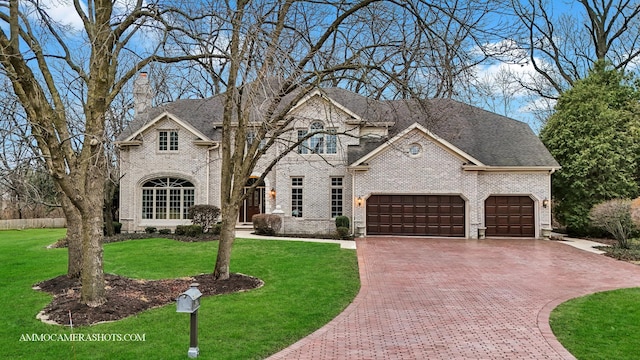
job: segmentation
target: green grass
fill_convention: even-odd
[[[550,323],[554,333],[563,346],[579,360],[598,359],[614,359],[618,360],[631,359],[638,359],[638,350],[640,346],[640,288],[632,288],[598,293],[570,300],[562,304],[552,311],[550,318]]]
[[[230,271],[256,276],[265,282],[265,287],[247,292],[204,298],[199,311],[199,337],[200,359],[260,359],[276,352],[317,329],[341,312],[357,294],[359,283],[355,251],[339,249],[339,245],[282,241],[236,240]],[[34,317],[50,300],[51,296],[30,289],[34,283],[66,273],[66,249],[48,249],[44,247],[64,235],[64,230],[52,229],[0,231],[0,302],[4,304],[0,313],[0,359],[185,359],[189,344],[189,315],[176,313],[174,305],[168,305],[117,322],[73,329],[43,324]],[[211,272],[214,266],[217,242],[184,243],[166,239],[145,239],[104,245],[105,272],[136,278],[155,279],[179,277]],[[19,341],[24,334],[71,334],[144,334],[145,342],[31,342]]]

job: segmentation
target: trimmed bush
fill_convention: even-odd
[[[146,227],[145,230],[146,233],[150,234],[155,233],[157,232],[157,228],[155,227]]]
[[[214,235],[220,235],[221,231],[221,228],[222,224],[220,223],[216,223],[210,230],[210,232]]]
[[[113,225],[114,227],[114,232],[115,234],[119,234],[121,233],[122,223],[113,221]]]
[[[344,227],[349,228],[350,226],[350,221],[349,217],[345,216],[337,216],[335,219],[336,228]]]
[[[187,230],[186,235],[192,237],[196,237],[202,234],[203,234],[203,227],[200,225],[191,225],[187,227]]]
[[[276,234],[280,232],[282,224],[282,220],[280,216],[272,214],[257,214],[252,217],[252,221],[255,232],[258,235],[264,235],[271,236]]]
[[[348,227],[337,227],[337,231],[336,229],[338,239],[347,240],[351,239],[350,230]]]
[[[630,208],[630,212],[631,218],[637,229],[640,229],[640,197],[631,201]]]
[[[161,229],[157,232],[160,234],[165,235],[171,234],[171,230],[169,229]]]
[[[196,237],[202,234],[203,233],[202,226],[198,225],[177,225],[174,234],[179,235],[191,237]]]
[[[179,235],[184,236],[186,233],[186,225],[178,225],[175,230],[174,233],[175,235]]]
[[[630,244],[629,240],[637,230],[632,220],[630,211],[631,205],[631,200],[614,199],[595,205],[589,213],[589,217],[593,226],[605,230],[617,240],[619,247],[628,249]]]
[[[221,212],[220,208],[214,205],[194,205],[189,208],[189,215],[194,225],[200,225],[202,229],[206,232],[216,223]]]

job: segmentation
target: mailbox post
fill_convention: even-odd
[[[198,289],[199,284],[193,283],[188,290],[180,294],[176,300],[176,311],[179,313],[190,313],[190,346],[188,352],[188,358],[195,358],[199,356],[198,339],[198,324],[197,316],[200,305],[200,298],[202,294]]]

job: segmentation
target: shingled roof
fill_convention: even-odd
[[[363,125],[374,126],[378,124],[389,127],[389,137],[384,139],[362,139],[359,146],[348,146],[348,163],[352,164],[370,152],[412,125],[417,123],[487,166],[508,167],[547,167],[558,168],[558,164],[527,124],[516,120],[450,99],[410,100],[374,100],[341,88],[329,88],[321,90],[326,96],[359,117],[356,121],[362,121]],[[193,100],[180,100],[153,108],[137,116],[127,129],[119,137],[119,141],[125,140],[163,113],[169,113],[188,123],[212,140],[220,140],[221,132],[215,125],[222,123],[223,97],[219,95],[207,99]]]

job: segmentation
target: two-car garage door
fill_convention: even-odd
[[[454,195],[373,195],[367,199],[366,211],[367,235],[399,235],[465,237],[465,202],[460,196]]]
[[[465,202],[459,195],[372,195],[367,199],[366,212],[367,235],[402,235],[425,236],[465,237]],[[534,202],[529,196],[489,196],[484,205],[486,236],[523,237],[535,237]]]

